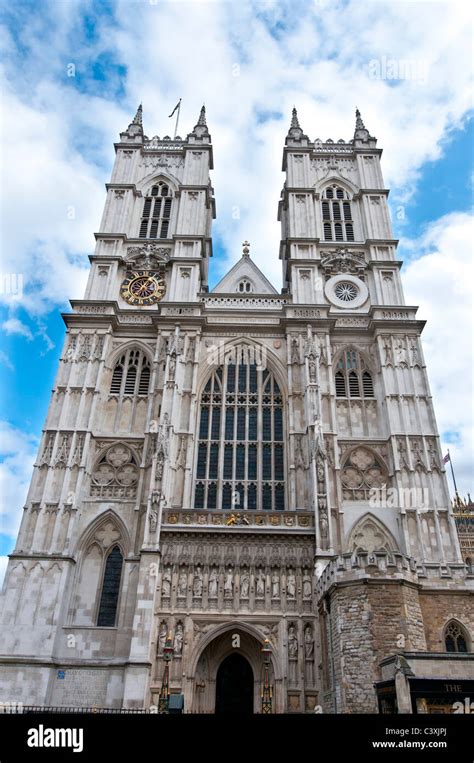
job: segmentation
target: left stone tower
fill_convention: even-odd
[[[0,603],[0,699],[32,705],[116,706],[142,704],[147,688],[154,594],[159,560],[156,541],[162,508],[184,487],[166,467],[170,448],[179,448],[182,480],[187,473],[187,434],[191,412],[188,400],[173,401],[194,374],[194,357],[201,336],[193,323],[194,304],[207,289],[208,258],[212,255],[211,227],[216,208],[209,173],[213,165],[211,140],[203,106],[196,125],[185,139],[144,136],[141,105],[129,127],[121,133],[100,227],[84,299],[72,302],[72,312],[65,315],[67,334],[15,549],[10,558]],[[170,430],[178,433],[170,443]]]

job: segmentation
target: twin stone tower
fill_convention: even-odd
[[[37,706],[104,708],[154,708],[167,690],[180,696],[186,713],[261,712],[265,670],[272,691],[265,712],[424,712],[432,710],[435,695],[447,704],[455,695],[439,688],[442,678],[467,679],[474,626],[472,604],[473,576],[461,560],[420,338],[424,324],[405,303],[380,162],[381,153],[358,113],[352,140],[310,140],[300,127],[295,109],[283,150],[284,182],[279,203],[283,288],[279,294],[251,259],[246,241],[241,258],[212,291],[207,287],[215,204],[210,177],[213,151],[204,108],[187,138],[148,138],[143,131],[141,106],[130,126],[121,133],[85,294],[64,316],[67,334],[15,550],[11,554],[0,604],[0,701]]]

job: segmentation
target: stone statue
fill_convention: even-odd
[[[176,356],[174,353],[170,355],[169,363],[169,367],[168,380],[170,381],[174,381],[175,377],[176,367]]]
[[[232,567],[229,566],[228,571],[225,576],[224,585],[224,592],[225,596],[232,596],[233,592],[233,574]]]
[[[289,598],[295,598],[296,594],[296,578],[291,568],[288,570],[287,581],[287,594]]]
[[[307,599],[311,598],[312,592],[312,583],[310,575],[306,572],[305,573],[303,577],[303,598]]]
[[[297,338],[293,338],[292,340],[291,347],[291,362],[294,363],[299,363],[300,361],[300,357],[299,344]]]
[[[162,597],[170,597],[171,593],[171,580],[172,580],[170,567],[166,567],[163,574],[162,583]]]
[[[182,654],[184,633],[183,635],[183,627],[182,623],[178,623],[176,628],[173,645],[174,651],[174,656],[179,656]]]
[[[265,576],[263,572],[262,568],[259,568],[256,580],[256,593],[257,597],[263,597],[265,593]]]
[[[201,597],[203,589],[203,578],[201,568],[198,564],[194,577],[193,584],[193,595],[196,597]]]
[[[314,652],[314,640],[312,634],[312,628],[310,624],[305,625],[304,633],[305,655],[305,659],[312,659]]]
[[[396,348],[397,360],[398,365],[402,366],[404,365],[408,365],[407,360],[407,353],[405,345],[403,341],[399,341]]]
[[[187,578],[187,574],[184,570],[180,573],[179,577],[178,586],[178,595],[184,597],[186,596],[187,592],[188,583]]]
[[[320,516],[320,526],[321,538],[323,539],[327,539],[328,535],[328,530],[329,528],[327,514],[325,511],[321,511]]]
[[[210,574],[209,581],[208,590],[210,598],[216,598],[218,594],[218,586],[219,578],[217,568],[213,567]]]
[[[316,383],[317,379],[317,367],[315,358],[313,354],[310,354],[308,358],[309,381],[311,383]]]
[[[295,626],[293,624],[289,626],[288,637],[288,652],[290,659],[296,659],[298,655],[298,643]]]
[[[167,626],[165,622],[163,620],[160,627],[158,645],[159,643],[159,652],[163,652],[164,648],[166,644],[167,636]]]
[[[272,598],[279,598],[280,594],[280,578],[279,571],[275,570],[272,576]]]
[[[250,580],[248,572],[244,570],[241,575],[240,582],[240,588],[241,598],[248,598],[249,594]]]
[[[393,358],[392,349],[390,341],[390,339],[386,339],[383,346],[384,347],[385,357],[385,363],[393,365]]]

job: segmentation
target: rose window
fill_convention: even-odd
[[[344,302],[351,302],[357,298],[359,291],[355,284],[347,281],[342,281],[337,284],[334,289],[334,292],[337,298]]]

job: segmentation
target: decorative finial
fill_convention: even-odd
[[[248,257],[249,255],[249,251],[250,243],[246,240],[245,240],[242,245],[243,247],[243,257]]]
[[[291,128],[294,128],[301,129],[300,126],[297,115],[297,111],[295,107],[293,107],[292,113]]]
[[[200,114],[197,125],[202,126],[207,126],[206,119],[206,115],[205,106],[203,105],[201,109]]]
[[[361,129],[366,129],[359,110],[360,109],[356,108],[356,130]]]
[[[142,127],[142,104],[140,103],[134,118],[132,122],[132,124]]]

